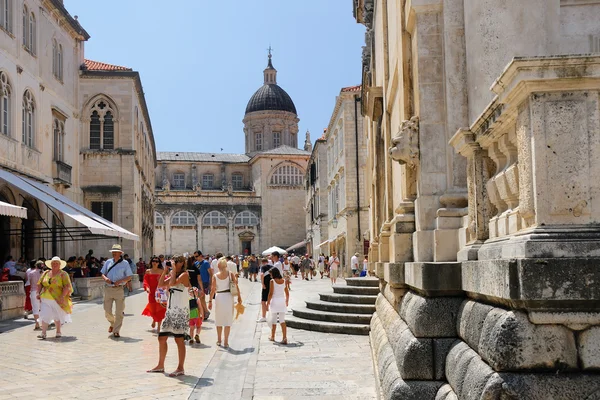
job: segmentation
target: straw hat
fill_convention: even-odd
[[[48,268],[52,268],[52,262],[57,261],[61,262],[60,263],[60,269],[64,269],[66,265],[66,261],[62,260],[60,257],[56,256],[51,259],[46,261],[45,260],[45,264]]]
[[[110,252],[118,252],[123,253],[121,245],[117,244],[114,244],[111,249]]]

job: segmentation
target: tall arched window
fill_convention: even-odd
[[[218,211],[215,210],[210,212],[205,215],[202,222],[204,226],[226,226],[227,224],[227,220],[224,214]]]
[[[238,214],[237,214],[234,221],[234,225],[237,226],[254,226],[258,225],[259,221],[258,217],[252,212],[250,211],[244,211]]]
[[[293,165],[282,165],[272,174],[270,182],[271,185],[286,186],[297,186],[302,184],[303,175],[300,169]]]
[[[29,90],[26,90],[23,96],[22,109],[22,143],[30,147],[34,146],[35,118],[35,105],[33,96]]]
[[[92,111],[90,117],[90,149],[101,150],[99,149],[110,150],[114,149],[115,143],[115,135],[114,120],[115,112],[107,101],[101,99],[96,102],[91,109]]]
[[[161,213],[155,212],[155,225],[160,226],[164,225],[165,221],[164,222],[164,217],[160,214]]]
[[[12,33],[12,8],[13,0],[0,0],[0,25],[8,32]]]
[[[171,220],[172,225],[175,226],[193,226],[197,223],[195,218],[190,212],[186,211],[180,211],[173,215],[173,216]]]
[[[54,161],[64,161],[64,137],[65,133],[64,128],[64,121],[59,120],[58,118],[54,118],[53,123],[54,147]]]
[[[23,7],[22,23],[23,25],[23,45],[25,49],[33,55],[35,55],[36,50],[35,46],[36,38],[36,21],[35,16],[32,12],[30,13],[28,8],[25,4]]]
[[[0,129],[2,133],[6,135],[10,135],[11,125],[10,117],[11,115],[11,87],[8,78],[7,74],[4,72],[0,72]]]

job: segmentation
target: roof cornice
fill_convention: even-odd
[[[80,24],[76,19],[71,16],[64,6],[61,0],[42,0],[42,5],[48,10],[56,16],[59,20],[66,23],[65,26],[71,35],[76,39],[82,41],[86,41],[91,37],[87,32]]]

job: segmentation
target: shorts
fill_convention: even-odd
[[[258,272],[258,267],[250,267],[249,269],[249,273],[252,274],[257,274]]]
[[[203,290],[205,295],[209,295],[210,293],[210,282],[202,282]]]
[[[338,269],[336,268],[330,268],[330,278],[337,278],[338,274]]]
[[[284,270],[283,272],[283,276],[285,280],[289,280],[291,276],[291,274],[290,270]]]
[[[197,317],[195,318],[190,318],[189,322],[189,326],[191,327],[195,327],[200,328],[202,324],[202,318]]]
[[[285,312],[270,312],[269,321],[270,324],[273,325],[278,324],[285,323]]]
[[[298,264],[292,264],[292,267],[295,273],[297,273],[299,271],[299,267]]]
[[[357,274],[357,269],[352,269],[352,274],[355,275]]]

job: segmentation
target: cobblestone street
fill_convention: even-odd
[[[202,326],[201,345],[188,346],[185,377],[171,378],[163,374],[148,374],[144,372],[156,364],[158,353],[156,335],[151,331],[149,318],[139,315],[146,302],[146,294],[139,291],[126,299],[126,316],[119,340],[110,339],[103,310],[99,301],[75,304],[72,323],[65,326],[62,339],[54,339],[54,331],[49,331],[49,340],[39,341],[31,320],[4,321],[0,323],[0,352],[2,356],[2,372],[0,376],[0,399],[26,398],[63,399],[148,399],[152,398],[203,399],[297,399],[307,398],[322,399],[372,399],[376,398],[371,355],[367,336],[350,336],[288,329],[289,346],[284,346],[268,341],[269,325],[255,323],[260,307],[260,284],[241,279],[240,283],[246,311],[233,325],[229,351],[216,346],[216,332],[212,318]],[[327,279],[305,282],[293,279],[290,306],[300,305],[310,297],[316,297],[319,291],[331,290]],[[170,339],[166,365],[168,372],[176,368],[177,358],[175,342]],[[279,327],[277,339],[281,338]]]

